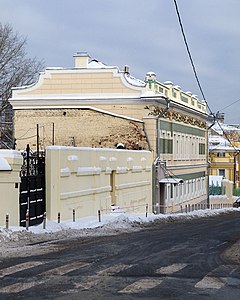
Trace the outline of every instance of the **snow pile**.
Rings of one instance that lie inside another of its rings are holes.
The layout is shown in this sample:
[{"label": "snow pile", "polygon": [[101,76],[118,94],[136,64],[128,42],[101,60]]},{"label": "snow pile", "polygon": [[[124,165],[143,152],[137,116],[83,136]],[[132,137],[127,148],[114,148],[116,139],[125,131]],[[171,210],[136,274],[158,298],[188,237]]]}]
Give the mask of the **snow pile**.
[{"label": "snow pile", "polygon": [[128,232],[136,230],[140,230],[144,227],[156,223],[162,223],[178,221],[187,221],[199,218],[211,217],[222,214],[230,213],[234,211],[240,211],[240,208],[226,208],[222,209],[218,209],[212,210],[208,209],[204,210],[199,210],[187,213],[165,214],[158,214],[160,215],[150,214],[147,215],[143,214],[135,214],[125,213],[119,210],[119,213],[115,211],[109,214],[103,215],[101,217],[101,221],[100,223],[98,217],[89,217],[77,219],[76,222],[70,221],[63,221],[60,223],[53,221],[46,221],[46,229],[43,229],[43,224],[36,226],[29,227],[28,231],[22,227],[11,227],[8,229],[0,227],[0,242],[1,246],[7,242],[16,243],[21,242],[21,244],[25,242],[28,243],[32,241],[37,236],[38,241],[40,240],[45,241],[78,236],[96,236],[117,234],[123,232]]}]

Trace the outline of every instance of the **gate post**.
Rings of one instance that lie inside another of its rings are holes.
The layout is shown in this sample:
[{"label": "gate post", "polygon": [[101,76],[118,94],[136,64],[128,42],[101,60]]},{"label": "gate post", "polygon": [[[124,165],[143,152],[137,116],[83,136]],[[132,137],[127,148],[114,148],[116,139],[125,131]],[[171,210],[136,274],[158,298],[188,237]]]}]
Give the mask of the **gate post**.
[{"label": "gate post", "polygon": [[30,148],[28,143],[26,149],[27,158],[27,162],[26,160],[27,166],[27,170],[26,174],[27,178],[27,210],[29,213],[30,205],[30,177],[29,179],[30,173]]},{"label": "gate post", "polygon": [[9,229],[9,214],[6,214],[6,229]]},{"label": "gate post", "polygon": [[26,230],[30,229],[29,228],[29,211],[27,208],[26,217]]},{"label": "gate post", "polygon": [[43,217],[43,229],[46,229],[46,212],[44,212]]}]

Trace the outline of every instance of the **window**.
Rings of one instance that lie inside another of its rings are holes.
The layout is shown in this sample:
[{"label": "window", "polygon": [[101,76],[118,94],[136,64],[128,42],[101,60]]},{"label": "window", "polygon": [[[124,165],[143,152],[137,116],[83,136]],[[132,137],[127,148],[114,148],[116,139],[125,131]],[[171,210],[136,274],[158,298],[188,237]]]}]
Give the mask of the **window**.
[{"label": "window", "polygon": [[225,152],[218,152],[217,155],[217,157],[225,157]]},{"label": "window", "polygon": [[177,95],[174,89],[172,89],[172,95],[175,99],[177,96]]},{"label": "window", "polygon": [[183,185],[184,187],[183,183],[179,185],[180,193],[180,198],[183,194]]},{"label": "window", "polygon": [[173,152],[173,140],[171,139],[163,139],[165,138],[159,140],[160,146],[159,144],[160,153],[165,154],[172,154]]},{"label": "window", "polygon": [[181,101],[186,102],[184,103],[188,103],[188,98],[182,95],[181,96]]},{"label": "window", "polygon": [[170,184],[167,184],[167,199],[168,201],[171,197],[171,189]]},{"label": "window", "polygon": [[159,86],[159,92],[163,93],[163,91],[164,91],[162,87]]},{"label": "window", "polygon": [[221,176],[225,177],[225,169],[220,169],[218,170],[219,176]]},{"label": "window", "polygon": [[205,144],[203,143],[199,143],[199,155],[205,155]]},{"label": "window", "polygon": [[170,198],[173,198],[174,188],[173,184],[171,184],[170,187]]}]

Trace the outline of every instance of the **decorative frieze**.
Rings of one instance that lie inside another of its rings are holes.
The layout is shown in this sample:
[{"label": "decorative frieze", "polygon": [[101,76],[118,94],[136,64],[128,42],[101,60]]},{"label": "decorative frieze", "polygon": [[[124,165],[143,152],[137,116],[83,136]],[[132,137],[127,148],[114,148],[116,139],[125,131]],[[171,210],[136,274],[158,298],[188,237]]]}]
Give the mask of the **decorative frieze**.
[{"label": "decorative frieze", "polygon": [[156,105],[152,105],[150,106],[145,106],[145,109],[149,109],[150,111],[148,115],[150,116],[154,116],[168,119],[171,121],[175,120],[176,121],[195,126],[206,129],[207,127],[207,123],[196,118],[177,112],[172,109],[164,110],[165,109]]}]

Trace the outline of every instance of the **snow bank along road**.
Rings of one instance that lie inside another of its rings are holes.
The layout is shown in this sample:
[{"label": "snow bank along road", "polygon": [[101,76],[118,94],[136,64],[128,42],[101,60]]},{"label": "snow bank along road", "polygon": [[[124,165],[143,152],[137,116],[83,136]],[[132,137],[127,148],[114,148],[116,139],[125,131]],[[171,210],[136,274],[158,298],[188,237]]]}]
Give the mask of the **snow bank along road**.
[{"label": "snow bank along road", "polygon": [[[0,299],[125,299],[195,299],[240,299],[240,266],[238,241],[240,240],[240,211],[233,211],[227,214],[191,220],[179,219],[156,220],[152,223],[136,225],[134,231],[121,232],[117,235],[94,236],[88,235],[82,236],[72,235],[68,238],[45,242],[37,241],[28,242],[19,246],[18,252],[11,250],[9,257],[2,252],[0,264]],[[91,229],[95,231],[102,229]]]}]

